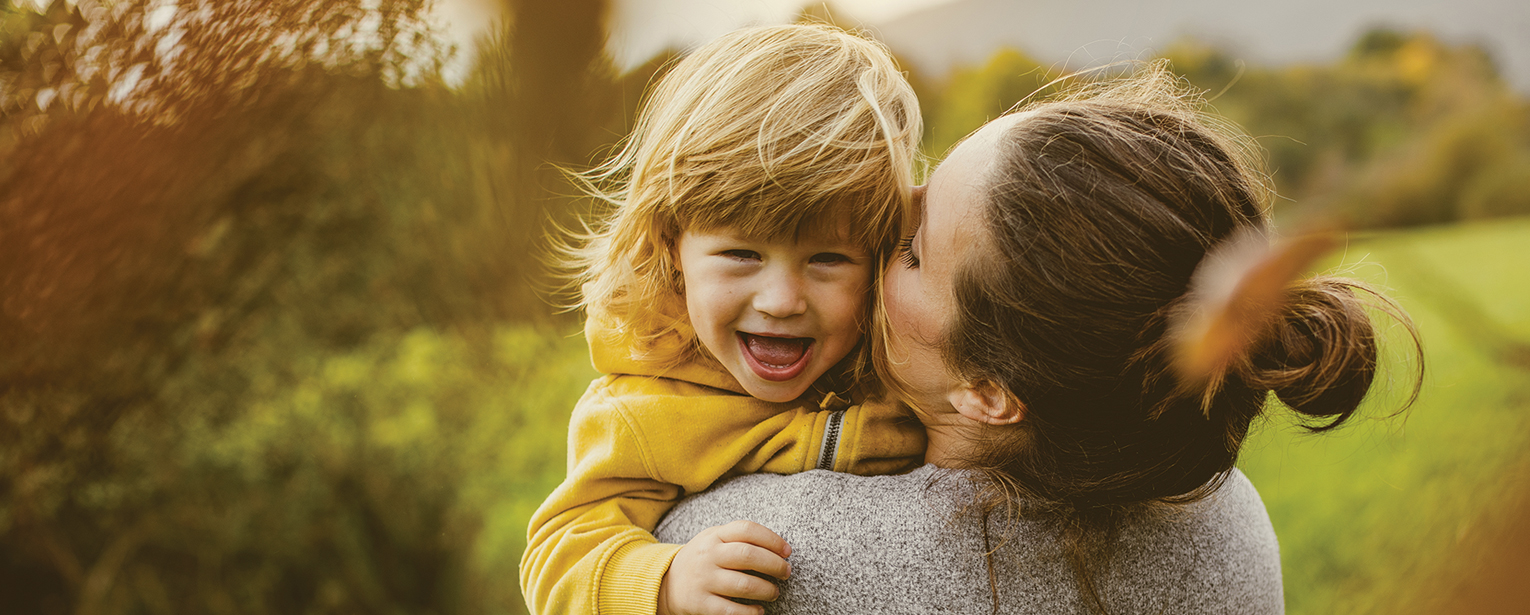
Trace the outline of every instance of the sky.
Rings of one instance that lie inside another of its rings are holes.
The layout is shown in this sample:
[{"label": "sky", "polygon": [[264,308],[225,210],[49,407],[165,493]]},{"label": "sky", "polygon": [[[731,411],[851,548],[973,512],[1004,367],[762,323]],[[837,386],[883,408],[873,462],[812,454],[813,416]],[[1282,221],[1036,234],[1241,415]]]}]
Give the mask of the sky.
[{"label": "sky", "polygon": [[[608,49],[617,65],[625,71],[670,48],[686,48],[748,25],[790,22],[806,5],[817,3],[806,0],[611,0],[610,20],[613,27]],[[437,0],[436,13],[449,37],[461,50],[470,50],[474,41],[498,15],[498,0]],[[834,0],[835,11],[844,10],[850,19],[869,24],[883,23],[911,13],[945,3],[952,0]],[[470,53],[460,53],[457,61],[449,71],[453,81],[458,80],[470,61]]]},{"label": "sky", "polygon": [[[623,69],[634,67],[668,48],[686,48],[746,25],[790,22],[807,4],[817,3],[798,0],[613,0],[611,18],[613,32],[608,47],[617,65]],[[886,23],[920,10],[947,3],[952,0],[834,0],[831,5],[851,20],[871,24]]]},{"label": "sky", "polygon": [[[1428,29],[1452,43],[1473,42],[1486,47],[1516,90],[1530,95],[1530,0],[830,0],[838,21],[868,28],[906,60],[931,77],[942,75],[953,66],[980,62],[1001,46],[1015,46],[1045,63],[1077,65],[1151,54],[1187,34],[1221,46],[1254,63],[1326,62],[1340,57],[1366,29],[1382,24],[1405,30]],[[807,4],[820,4],[822,0],[611,0],[609,51],[619,68],[632,68],[668,48],[685,49],[747,24],[787,23]],[[465,50],[494,17],[498,0],[439,0],[438,13],[447,25],[447,33]],[[457,70],[464,71],[470,54],[462,53]]]},{"label": "sky", "polygon": [[[1152,53],[1187,35],[1212,43],[1254,63],[1326,62],[1341,56],[1366,29],[1382,24],[1404,30],[1426,29],[1453,43],[1476,43],[1487,49],[1515,90],[1530,96],[1530,0],[829,0],[839,22],[867,28],[904,59],[929,76],[938,77],[956,65],[979,63],[1003,45],[1019,48],[1041,61],[1074,67]],[[619,69],[631,69],[666,49],[685,49],[745,25],[787,23],[807,5],[822,4],[824,0],[611,0],[609,52]],[[471,63],[474,43],[498,17],[502,0],[436,0],[435,15],[445,34],[461,50],[447,70],[448,82],[461,82]],[[43,7],[55,0],[17,0],[21,4]]]},{"label": "sky", "polygon": [[1186,36],[1210,43],[1251,64],[1268,66],[1295,63],[1328,63],[1343,56],[1366,30],[1381,26],[1404,31],[1426,30],[1452,44],[1473,43],[1485,48],[1498,64],[1501,73],[1521,93],[1530,94],[1530,0],[1194,0],[961,0],[892,19],[875,28],[879,37],[910,63],[937,74],[956,64],[983,62],[999,45],[1015,46],[1045,63],[1064,62],[1070,67],[1151,54]]}]

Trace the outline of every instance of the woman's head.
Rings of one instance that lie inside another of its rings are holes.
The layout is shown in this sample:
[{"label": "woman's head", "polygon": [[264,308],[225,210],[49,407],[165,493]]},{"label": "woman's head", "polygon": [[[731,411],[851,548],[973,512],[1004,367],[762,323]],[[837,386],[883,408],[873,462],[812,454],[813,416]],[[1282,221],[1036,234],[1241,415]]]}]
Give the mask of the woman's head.
[{"label": "woman's head", "polygon": [[[842,235],[874,258],[891,249],[906,200],[921,123],[915,95],[884,46],[833,27],[796,25],[748,29],[731,33],[688,54],[659,80],[645,101],[633,133],[621,151],[600,168],[581,176],[590,193],[610,203],[613,208],[566,260],[581,288],[580,306],[624,332],[639,350],[652,351],[647,358],[662,363],[685,361],[698,347],[684,313],[683,278],[676,261],[678,243],[684,232],[716,233],[781,242],[812,234]],[[657,345],[658,339],[675,334],[685,343]],[[679,348],[665,357],[660,348]]]},{"label": "woman's head", "polygon": [[[923,225],[913,239],[914,256],[890,263],[884,282],[885,311],[892,330],[884,371],[900,381],[916,403],[978,406],[977,421],[989,423],[963,460],[1014,491],[1077,513],[1116,510],[1138,503],[1193,497],[1232,466],[1251,421],[1262,411],[1268,392],[1309,417],[1331,417],[1325,428],[1348,419],[1371,384],[1377,351],[1373,332],[1355,283],[1326,276],[1304,280],[1287,290],[1287,304],[1274,326],[1229,366],[1213,392],[1187,391],[1172,373],[1170,319],[1186,306],[1192,275],[1209,251],[1243,231],[1264,231],[1269,190],[1246,148],[1201,114],[1168,72],[1156,64],[1134,78],[1105,84],[1063,100],[1037,104],[987,125],[959,146],[932,176],[924,196]],[[937,357],[945,372],[927,368]]]}]

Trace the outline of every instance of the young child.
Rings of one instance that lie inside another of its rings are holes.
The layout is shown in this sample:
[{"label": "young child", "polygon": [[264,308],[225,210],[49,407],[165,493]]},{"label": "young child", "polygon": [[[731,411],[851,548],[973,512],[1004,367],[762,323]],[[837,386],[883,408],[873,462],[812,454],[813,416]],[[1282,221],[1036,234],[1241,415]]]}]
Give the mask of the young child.
[{"label": "young child", "polygon": [[[880,261],[895,245],[921,123],[915,96],[884,47],[828,26],[797,26],[740,30],[702,47],[678,63],[653,89],[627,145],[604,166],[582,176],[589,192],[614,206],[569,257],[566,264],[576,270],[593,362],[605,376],[593,382],[572,413],[567,478],[534,513],[521,566],[521,586],[533,613],[673,613],[718,611],[728,598],[769,599],[774,588],[742,571],[784,577],[789,546],[757,524],[729,524],[684,545],[658,544],[650,532],[681,497],[705,489],[721,478],[753,472],[789,473],[818,468],[867,474],[902,472],[923,463],[924,429],[890,402],[866,401],[856,384],[868,365],[864,336]],[[748,549],[716,549],[727,542],[747,543]]]}]

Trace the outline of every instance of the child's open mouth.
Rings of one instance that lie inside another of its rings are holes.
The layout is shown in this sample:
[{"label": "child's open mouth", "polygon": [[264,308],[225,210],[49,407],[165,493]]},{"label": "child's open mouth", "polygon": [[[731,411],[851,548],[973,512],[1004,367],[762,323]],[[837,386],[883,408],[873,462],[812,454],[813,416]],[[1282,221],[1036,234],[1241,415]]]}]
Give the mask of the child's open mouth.
[{"label": "child's open mouth", "polygon": [[763,379],[773,381],[785,381],[800,375],[807,365],[812,354],[813,338],[805,337],[797,337],[793,338],[764,336],[738,332],[742,352],[757,375]]}]

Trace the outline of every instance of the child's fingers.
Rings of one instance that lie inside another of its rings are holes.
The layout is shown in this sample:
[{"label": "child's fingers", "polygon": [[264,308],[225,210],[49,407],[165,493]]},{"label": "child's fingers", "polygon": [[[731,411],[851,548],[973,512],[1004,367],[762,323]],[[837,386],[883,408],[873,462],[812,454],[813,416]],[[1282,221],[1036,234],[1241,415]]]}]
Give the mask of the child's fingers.
[{"label": "child's fingers", "polygon": [[720,570],[709,578],[705,588],[708,593],[726,598],[735,598],[763,602],[775,601],[779,594],[779,590],[774,583],[769,580],[748,573],[732,570]]},{"label": "child's fingers", "polygon": [[775,553],[752,544],[739,542],[717,544],[714,563],[722,569],[738,571],[755,571],[779,579],[787,579],[790,575],[790,563]]},{"label": "child's fingers", "polygon": [[791,548],[785,540],[773,531],[760,524],[745,520],[738,520],[715,528],[717,537],[724,542],[745,543],[752,544],[768,550],[783,558],[789,557],[791,553]]},{"label": "child's fingers", "polygon": [[742,604],[716,595],[707,597],[702,603],[700,612],[709,615],[764,615],[764,610],[763,606]]}]

